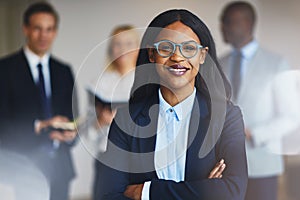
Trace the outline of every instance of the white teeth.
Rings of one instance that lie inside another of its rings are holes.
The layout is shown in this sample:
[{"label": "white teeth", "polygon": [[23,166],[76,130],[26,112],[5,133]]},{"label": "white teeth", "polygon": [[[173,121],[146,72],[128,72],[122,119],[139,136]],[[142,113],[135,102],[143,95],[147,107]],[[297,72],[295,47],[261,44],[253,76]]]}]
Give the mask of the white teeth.
[{"label": "white teeth", "polygon": [[187,71],[187,70],[183,68],[184,69],[179,69],[171,68],[168,70],[176,72],[182,72]]}]

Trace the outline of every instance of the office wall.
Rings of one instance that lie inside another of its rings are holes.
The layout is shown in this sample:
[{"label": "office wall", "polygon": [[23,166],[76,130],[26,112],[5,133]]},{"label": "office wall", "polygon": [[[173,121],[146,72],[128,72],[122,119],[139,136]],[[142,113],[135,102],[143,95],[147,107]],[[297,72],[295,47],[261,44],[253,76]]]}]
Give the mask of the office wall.
[{"label": "office wall", "polygon": [[[93,70],[102,69],[105,65],[105,42],[114,26],[125,23],[129,23],[141,28],[146,27],[152,18],[162,11],[172,8],[186,8],[197,14],[201,18],[205,21],[211,30],[216,42],[218,52],[219,56],[229,50],[229,47],[223,43],[219,28],[219,15],[223,6],[231,0],[142,0],[138,1],[134,0],[84,0],[50,0],[60,13],[61,20],[59,33],[52,52],[72,64],[75,73],[77,77],[77,84],[79,91],[81,113],[84,113],[86,102],[84,87],[91,79],[95,78],[91,70],[85,70],[86,63],[92,50],[98,45],[99,55],[93,57],[93,61],[89,64],[94,64]],[[298,34],[300,30],[300,23],[296,20],[300,18],[300,14],[297,9],[299,8],[300,2],[296,0],[251,0],[258,12],[258,22],[256,30],[257,39],[267,48],[279,53],[286,57],[291,64],[295,67],[299,67],[299,58],[298,53],[300,49]],[[80,144],[73,150],[78,175],[73,183],[71,192],[73,197],[79,197],[88,196],[91,189],[92,180],[93,164],[91,156],[85,149],[84,145]]]},{"label": "office wall", "polygon": [[0,57],[4,56],[20,48],[24,41],[24,38],[22,34],[21,23],[22,19],[22,15],[27,6],[31,3],[38,1],[39,0],[0,0]]},{"label": "office wall", "polygon": [[300,1],[296,0],[260,0],[260,10],[259,17],[260,23],[258,27],[259,35],[259,40],[263,45],[272,50],[284,56],[294,68],[300,68],[300,60],[299,56],[300,46],[300,37],[299,39],[300,24],[299,20],[300,14],[299,9]]}]

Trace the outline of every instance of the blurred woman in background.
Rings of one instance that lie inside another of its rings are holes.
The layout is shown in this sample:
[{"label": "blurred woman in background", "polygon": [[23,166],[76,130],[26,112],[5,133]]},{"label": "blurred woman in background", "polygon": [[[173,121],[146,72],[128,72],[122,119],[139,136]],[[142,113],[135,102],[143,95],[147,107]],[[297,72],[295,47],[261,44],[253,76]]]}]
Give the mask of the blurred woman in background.
[{"label": "blurred woman in background", "polygon": [[97,200],[97,194],[98,180],[102,178],[99,176],[99,167],[98,155],[106,151],[108,131],[111,123],[116,113],[117,108],[120,104],[125,103],[129,100],[130,92],[134,79],[134,73],[138,51],[137,50],[139,46],[139,35],[132,25],[120,25],[113,29],[111,33],[108,47],[107,56],[108,65],[104,70],[100,77],[96,80],[88,87],[88,91],[90,98],[90,106],[89,110],[93,113],[89,120],[89,124],[87,134],[85,134],[86,144],[87,148],[95,159],[95,173],[93,191],[93,198]]}]

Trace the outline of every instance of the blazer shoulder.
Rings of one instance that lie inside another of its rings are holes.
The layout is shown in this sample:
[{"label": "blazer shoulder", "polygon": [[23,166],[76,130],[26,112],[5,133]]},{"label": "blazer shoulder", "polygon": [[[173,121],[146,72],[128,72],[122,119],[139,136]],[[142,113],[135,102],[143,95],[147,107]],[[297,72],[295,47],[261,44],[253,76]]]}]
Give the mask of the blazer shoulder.
[{"label": "blazer shoulder", "polygon": [[256,64],[257,61],[259,64],[260,65],[265,67],[263,68],[271,68],[269,69],[275,72],[278,71],[286,70],[291,68],[286,59],[282,56],[276,53],[261,47],[260,46],[254,58]]},{"label": "blazer shoulder", "polygon": [[228,101],[227,105],[225,122],[224,125],[224,130],[230,130],[227,132],[232,132],[232,133],[236,132],[233,130],[242,130],[236,133],[243,134],[244,126],[243,116],[241,110],[239,106],[233,104],[232,102]]},{"label": "blazer shoulder", "polygon": [[226,116],[236,115],[237,114],[241,114],[241,110],[239,106],[234,104],[233,102],[229,101],[227,101],[227,103]]},{"label": "blazer shoulder", "polygon": [[65,62],[51,55],[49,62],[50,63],[50,67],[53,73],[56,75],[60,74],[62,76],[68,76],[73,78],[71,79],[74,79],[74,75],[71,66]]},{"label": "blazer shoulder", "polygon": [[24,57],[24,52],[23,54],[22,50],[15,52],[7,55],[1,58],[0,59],[0,66],[3,67],[3,66],[17,62],[21,61],[19,60],[26,57]]},{"label": "blazer shoulder", "polygon": [[218,59],[222,69],[223,69],[225,74],[227,75],[228,74],[230,70],[230,66],[229,62],[230,58],[230,53],[228,53],[222,56]]},{"label": "blazer shoulder", "polygon": [[27,65],[27,62],[24,54],[22,50],[21,50],[5,56],[0,59],[0,75],[5,78],[18,72],[18,69],[16,69],[18,66],[23,65]]},{"label": "blazer shoulder", "polygon": [[150,98],[146,98],[138,102],[130,103],[129,104],[130,115],[132,116],[132,119],[135,119],[139,117],[140,116],[149,117],[149,115],[153,107],[154,106],[159,104],[158,93],[158,91],[154,93]]},{"label": "blazer shoulder", "polygon": [[262,47],[259,47],[257,51],[257,57],[258,55],[260,59],[263,60],[276,63],[284,61],[286,61],[283,56],[279,54],[266,49]]},{"label": "blazer shoulder", "polygon": [[267,49],[263,47],[259,47],[257,50],[257,54],[267,57],[280,58],[282,57],[278,54]]},{"label": "blazer shoulder", "polygon": [[228,62],[230,58],[230,53],[227,53],[225,54],[220,57],[218,58],[220,59],[218,59],[221,65]]},{"label": "blazer shoulder", "polygon": [[50,58],[50,63],[54,66],[62,68],[71,69],[71,65],[68,63],[64,61],[63,61],[55,56],[51,55]]},{"label": "blazer shoulder", "polygon": [[140,126],[144,126],[149,125],[149,124],[153,118],[155,118],[156,109],[159,106],[154,104],[158,104],[158,97],[156,98],[157,95],[153,95],[151,98],[140,100],[142,101],[136,102],[129,102],[118,109],[115,119],[116,120],[124,126],[129,128],[131,129],[137,125]]},{"label": "blazer shoulder", "polygon": [[222,61],[228,60],[230,56],[230,53],[226,53],[224,54],[219,57],[219,61],[221,62]]}]

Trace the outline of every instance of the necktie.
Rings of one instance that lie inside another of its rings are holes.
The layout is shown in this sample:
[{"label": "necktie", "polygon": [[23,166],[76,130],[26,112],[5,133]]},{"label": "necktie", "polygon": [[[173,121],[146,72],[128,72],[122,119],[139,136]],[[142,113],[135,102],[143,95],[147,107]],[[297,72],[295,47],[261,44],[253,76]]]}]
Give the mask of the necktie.
[{"label": "necktie", "polygon": [[49,98],[47,97],[45,87],[45,82],[43,73],[42,69],[42,65],[40,63],[36,66],[38,67],[39,79],[38,83],[38,87],[40,94],[41,106],[42,104],[43,117],[46,119],[50,118],[52,116],[51,111],[51,102]]},{"label": "necktie", "polygon": [[236,51],[238,52],[235,52],[233,59],[232,76],[232,86],[233,96],[233,100],[236,100],[238,96],[239,91],[241,82],[241,69],[242,53],[240,51]]},{"label": "necktie", "polygon": [[[47,97],[45,87],[45,82],[43,73],[42,68],[43,67],[40,63],[36,66],[38,67],[39,79],[38,83],[37,85],[40,93],[40,97],[42,108],[44,120],[52,117],[51,106],[51,102],[50,98]],[[52,141],[50,142],[44,142],[43,146],[42,147],[43,150],[49,153],[50,157],[54,157],[56,152],[57,151],[55,151],[58,147],[59,146],[54,144],[60,144],[54,141],[52,143]]]}]

